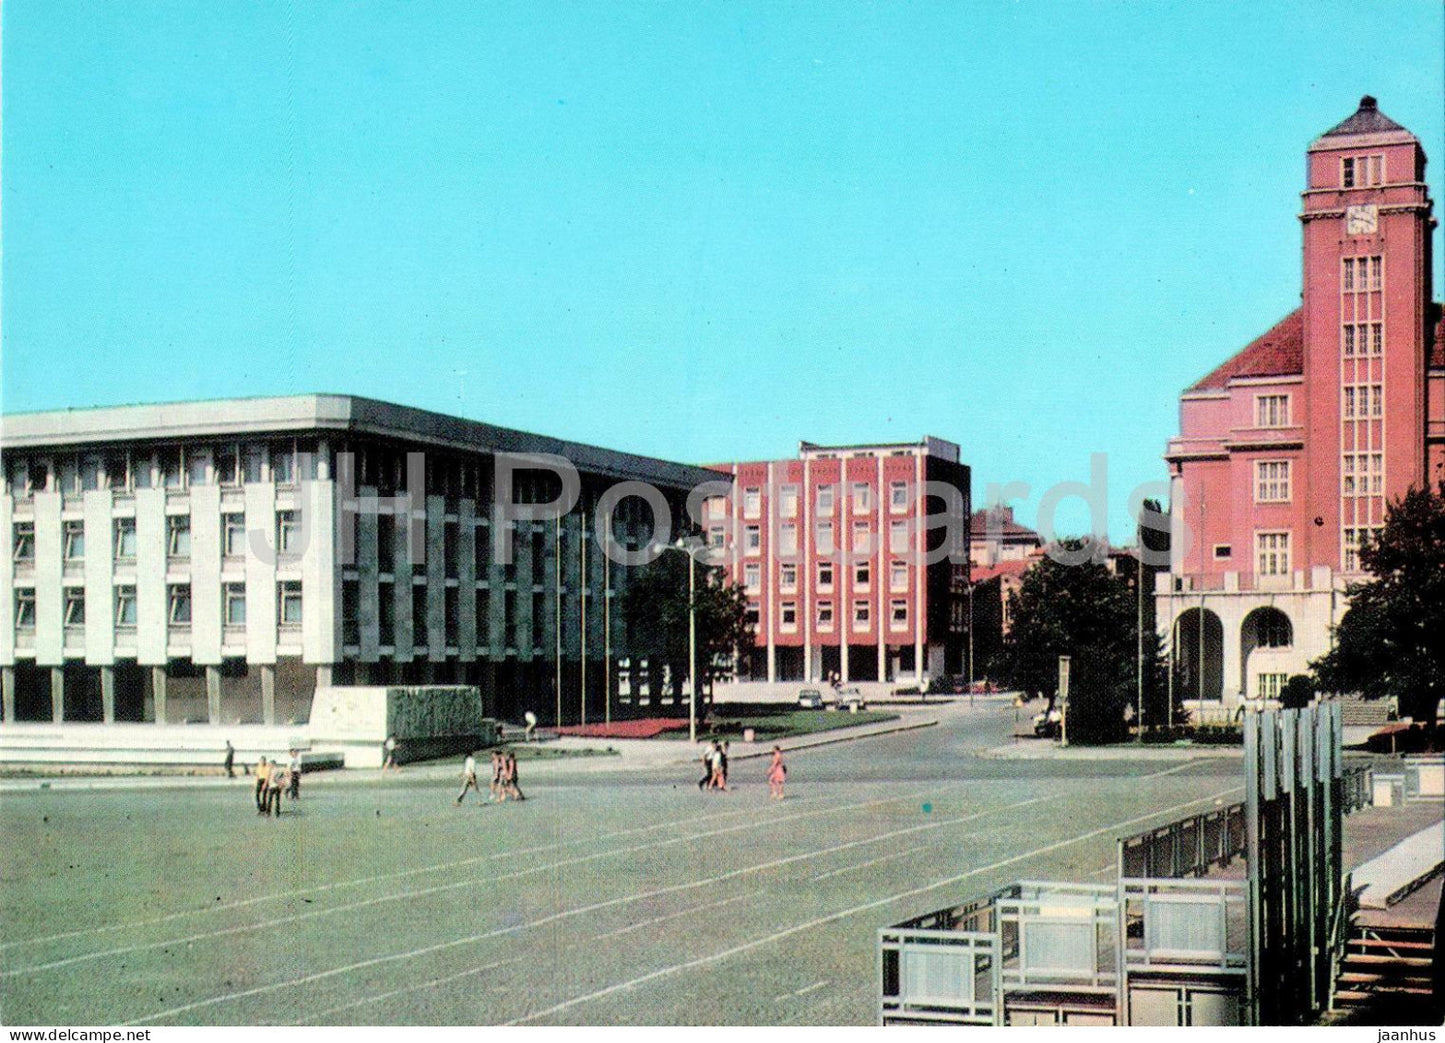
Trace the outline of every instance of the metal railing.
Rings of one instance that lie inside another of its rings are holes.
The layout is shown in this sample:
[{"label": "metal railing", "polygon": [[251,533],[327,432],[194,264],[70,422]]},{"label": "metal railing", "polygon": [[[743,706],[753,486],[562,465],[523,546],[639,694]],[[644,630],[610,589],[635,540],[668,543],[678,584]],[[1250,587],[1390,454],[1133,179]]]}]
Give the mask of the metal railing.
[{"label": "metal railing", "polygon": [[1211,866],[1224,866],[1245,852],[1244,804],[1235,804],[1201,813],[1118,841],[1118,869],[1120,878],[1164,878],[1175,879],[1206,874]]},{"label": "metal railing", "polygon": [[1120,890],[1123,907],[1121,943],[1124,968],[1130,972],[1171,972],[1195,975],[1203,973],[1243,976],[1246,972],[1247,950],[1247,895],[1244,881],[1137,879],[1120,880]]}]

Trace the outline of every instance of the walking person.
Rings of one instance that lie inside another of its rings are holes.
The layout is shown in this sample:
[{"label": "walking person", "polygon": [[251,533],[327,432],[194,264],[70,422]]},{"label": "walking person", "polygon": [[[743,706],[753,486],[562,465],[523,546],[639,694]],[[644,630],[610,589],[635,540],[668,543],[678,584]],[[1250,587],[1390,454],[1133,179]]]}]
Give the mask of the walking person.
[{"label": "walking person", "polygon": [[509,750],[505,755],[504,773],[507,783],[508,790],[515,800],[522,801],[526,799],[519,786],[519,776],[517,766],[517,760],[514,752]]},{"label": "walking person", "polygon": [[255,788],[254,797],[258,815],[265,814],[265,802],[271,769],[266,757],[262,755],[258,760],[255,770]]},{"label": "walking person", "polygon": [[505,800],[505,792],[503,786],[503,759],[500,751],[494,750],[491,755],[492,775],[490,789],[492,801],[499,803]]},{"label": "walking person", "polygon": [[268,780],[263,815],[269,811],[273,817],[279,817],[282,795],[288,783],[288,777],[289,773],[279,760],[272,762],[272,769]]},{"label": "walking person", "polygon": [[288,796],[291,800],[299,801],[300,794],[301,760],[300,750],[291,749],[288,767],[288,775],[289,779]]},{"label": "walking person", "polygon": [[225,752],[223,766],[228,778],[233,778],[234,774],[235,750],[228,738],[225,742]]},{"label": "walking person", "polygon": [[713,775],[712,756],[716,741],[704,745],[700,759],[703,770],[703,776],[698,780],[697,787],[701,791],[708,787]]},{"label": "walking person", "polygon": [[723,772],[723,753],[720,745],[715,741],[710,755],[712,771],[712,777],[708,788],[726,791],[727,788]]},{"label": "walking person", "polygon": [[722,789],[728,790],[727,782],[729,759],[729,742],[724,740],[721,746],[720,757],[720,767],[722,778]]},{"label": "walking person", "polygon": [[783,761],[782,751],[779,746],[775,745],[772,751],[772,759],[768,770],[767,777],[770,787],[770,799],[784,799],[784,785],[787,774],[787,769]]},{"label": "walking person", "polygon": [[456,798],[454,803],[459,807],[463,802],[464,798],[469,790],[477,791],[479,801],[485,805],[485,801],[481,794],[477,776],[475,756],[469,752],[464,761],[463,770],[463,783],[461,791]]},{"label": "walking person", "polygon": [[388,735],[383,745],[384,757],[382,768],[383,772],[389,770],[396,771],[400,770],[397,764],[396,759],[397,740],[394,735]]}]

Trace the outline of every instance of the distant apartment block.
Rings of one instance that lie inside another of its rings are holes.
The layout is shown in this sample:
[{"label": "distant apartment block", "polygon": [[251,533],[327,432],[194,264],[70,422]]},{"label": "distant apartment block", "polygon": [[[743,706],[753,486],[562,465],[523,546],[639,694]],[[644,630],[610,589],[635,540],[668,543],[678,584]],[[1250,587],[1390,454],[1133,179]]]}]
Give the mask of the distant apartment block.
[{"label": "distant apartment block", "polygon": [[[687,492],[717,473],[357,397],[302,396],[42,412],[5,416],[0,527],[11,543],[0,561],[0,657],[4,721],[282,722],[305,719],[318,684],[468,683],[481,686],[488,711],[513,719],[529,708],[543,720],[597,715],[616,690],[616,662],[629,656],[626,624],[613,609],[630,576],[598,550],[598,531],[632,550],[652,539],[652,513],[637,497],[623,499],[603,522],[598,503],[618,482],[643,481],[659,490],[676,520],[684,517]],[[499,454],[552,454],[569,460],[580,476],[578,500],[557,520],[505,517],[512,554],[501,561],[493,531],[497,496],[532,507],[556,500],[562,480],[546,468],[498,470]]]},{"label": "distant apartment block", "polygon": [[756,645],[739,665],[739,681],[891,681],[962,672],[967,635],[969,468],[960,462],[958,445],[930,437],[919,442],[848,446],[801,445],[797,459],[714,465],[733,480],[732,495],[706,500],[703,522],[709,542],[725,551],[728,578],[744,587],[756,626]]}]

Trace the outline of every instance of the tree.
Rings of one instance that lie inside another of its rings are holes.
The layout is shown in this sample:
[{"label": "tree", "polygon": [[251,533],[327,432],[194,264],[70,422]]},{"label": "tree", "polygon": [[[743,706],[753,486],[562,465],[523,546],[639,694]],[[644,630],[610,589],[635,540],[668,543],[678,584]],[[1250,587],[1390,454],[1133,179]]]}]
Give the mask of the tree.
[{"label": "tree", "polygon": [[[621,601],[633,655],[667,663],[678,686],[689,671],[688,559],[683,553],[666,552],[637,570]],[[697,605],[697,660],[701,683],[710,695],[712,682],[729,671],[731,663],[739,651],[753,646],[755,629],[748,618],[748,601],[741,585],[726,583],[724,570],[698,563],[695,580]]]},{"label": "tree", "polygon": [[1300,709],[1309,705],[1313,700],[1316,694],[1314,682],[1308,675],[1297,675],[1290,676],[1281,689],[1279,697],[1282,708],[1287,709]]},{"label": "tree", "polygon": [[1445,484],[1435,489],[1414,489],[1388,506],[1382,531],[1362,543],[1359,551],[1361,566],[1373,578],[1348,586],[1349,607],[1335,631],[1332,651],[1311,664],[1316,684],[1321,691],[1357,693],[1367,699],[1396,698],[1400,714],[1433,725],[1437,720],[1439,700],[1445,693]]},{"label": "tree", "polygon": [[[1136,600],[1130,579],[1112,574],[1105,566],[1091,560],[1069,566],[1047,556],[1025,573],[1019,589],[1010,595],[1011,629],[1002,652],[1006,677],[1013,686],[1053,702],[1057,698],[1058,660],[1063,654],[1071,657],[1067,730],[1071,742],[1096,743],[1115,741],[1126,735],[1125,707],[1133,704],[1136,692]],[[1146,689],[1162,688],[1164,676],[1156,639],[1146,634],[1145,655]],[[1081,541],[1065,541],[1060,549],[1074,553],[1087,546]]]}]

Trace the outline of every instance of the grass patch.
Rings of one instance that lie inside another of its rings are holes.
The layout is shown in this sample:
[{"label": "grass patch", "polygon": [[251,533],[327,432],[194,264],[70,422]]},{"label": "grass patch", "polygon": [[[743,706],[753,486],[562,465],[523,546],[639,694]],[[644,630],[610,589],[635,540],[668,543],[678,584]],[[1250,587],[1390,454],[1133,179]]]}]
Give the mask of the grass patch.
[{"label": "grass patch", "polygon": [[591,747],[583,748],[559,748],[544,744],[530,744],[504,747],[515,755],[518,761],[529,760],[544,760],[573,759],[604,756],[619,756],[618,751],[612,747],[598,748]]},{"label": "grass patch", "polygon": [[[709,728],[699,730],[699,738],[741,741],[744,729],[752,728],[755,733],[755,741],[765,742],[898,719],[898,714],[872,711],[853,713],[829,710],[802,710],[790,707],[758,707],[742,712],[720,706],[713,709]],[[686,732],[678,733],[664,733],[662,737],[686,738]]]}]

